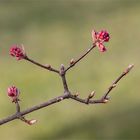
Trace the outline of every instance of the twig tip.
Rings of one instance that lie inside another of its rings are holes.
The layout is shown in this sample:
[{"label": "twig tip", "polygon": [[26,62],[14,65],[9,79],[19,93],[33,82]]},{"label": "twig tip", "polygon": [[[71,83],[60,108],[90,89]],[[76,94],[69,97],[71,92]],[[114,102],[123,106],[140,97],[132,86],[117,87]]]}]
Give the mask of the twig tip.
[{"label": "twig tip", "polygon": [[132,69],[134,66],[134,64],[129,64],[128,69]]},{"label": "twig tip", "polygon": [[70,61],[70,65],[73,65],[75,62],[76,61],[72,58]]},{"label": "twig tip", "polygon": [[90,99],[94,97],[95,95],[95,91],[93,91],[89,94],[88,98],[90,98]]},{"label": "twig tip", "polygon": [[28,124],[31,125],[35,124],[35,123],[38,121],[34,119],[32,120],[27,121]]},{"label": "twig tip", "polygon": [[127,73],[131,71],[134,66],[134,64],[129,64],[129,65],[126,70],[125,73]]},{"label": "twig tip", "polygon": [[73,95],[75,98],[79,96],[79,93],[77,92]]}]

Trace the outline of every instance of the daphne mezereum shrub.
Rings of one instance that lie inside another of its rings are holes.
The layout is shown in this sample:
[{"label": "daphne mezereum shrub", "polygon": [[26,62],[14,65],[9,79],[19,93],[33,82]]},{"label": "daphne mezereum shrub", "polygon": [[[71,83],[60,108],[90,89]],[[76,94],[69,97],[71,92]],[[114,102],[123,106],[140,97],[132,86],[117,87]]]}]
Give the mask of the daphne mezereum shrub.
[{"label": "daphne mezereum shrub", "polygon": [[62,80],[63,86],[64,91],[63,94],[50,100],[29,108],[25,110],[21,111],[19,101],[20,103],[20,93],[19,89],[15,86],[13,85],[7,88],[7,94],[16,107],[16,112],[10,116],[9,116],[4,119],[0,120],[0,125],[1,125],[16,119],[19,119],[28,124],[31,125],[37,122],[38,121],[34,119],[30,120],[25,119],[25,115],[37,110],[62,101],[66,99],[71,99],[76,101],[87,105],[94,104],[103,104],[108,102],[110,98],[109,99],[109,94],[112,90],[112,89],[116,87],[116,85],[124,76],[128,74],[128,72],[132,69],[134,65],[133,64],[128,66],[116,79],[108,88],[107,90],[100,99],[95,99],[95,91],[93,91],[85,98],[80,98],[78,93],[72,94],[73,93],[69,90],[67,82],[66,77],[67,72],[72,68],[85,57],[95,48],[97,47],[102,54],[103,52],[107,51],[107,50],[104,44],[108,42],[110,40],[110,36],[108,32],[105,30],[101,30],[100,32],[96,32],[94,29],[92,32],[92,41],[93,43],[91,47],[81,55],[80,56],[78,59],[71,59],[69,64],[66,68],[63,64],[61,64],[60,69],[56,70],[58,69],[53,68],[50,64],[44,65],[37,62],[28,57],[23,45],[12,45],[9,52],[11,56],[16,58],[18,61],[21,60],[25,60],[30,62],[49,71],[53,72],[59,76]]}]

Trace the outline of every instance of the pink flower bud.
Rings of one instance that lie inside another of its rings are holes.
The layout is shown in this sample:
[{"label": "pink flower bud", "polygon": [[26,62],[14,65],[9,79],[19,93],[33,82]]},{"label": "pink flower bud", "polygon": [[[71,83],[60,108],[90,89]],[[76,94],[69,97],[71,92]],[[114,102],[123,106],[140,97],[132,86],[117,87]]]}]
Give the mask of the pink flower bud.
[{"label": "pink flower bud", "polygon": [[22,48],[17,45],[13,45],[10,49],[10,54],[11,56],[16,57],[17,60],[20,60],[25,58],[26,56],[23,46]]},{"label": "pink flower bud", "polygon": [[97,38],[101,41],[104,42],[108,42],[110,38],[109,33],[107,31],[103,30],[101,31],[97,34]]},{"label": "pink flower bud", "polygon": [[109,33],[107,31],[103,30],[99,31],[101,32],[96,32],[94,29],[92,32],[92,38],[93,42],[97,47],[98,45],[98,47],[101,52],[105,52],[107,50],[103,44],[104,42],[108,42],[110,38]]},{"label": "pink flower bud", "polygon": [[96,44],[98,47],[100,51],[101,52],[105,52],[107,50],[103,44],[102,43],[98,43],[98,41]]},{"label": "pink flower bud", "polygon": [[19,100],[18,97],[20,92],[19,91],[15,86],[12,86],[8,88],[7,91],[9,97],[12,98],[12,102],[18,101]]}]

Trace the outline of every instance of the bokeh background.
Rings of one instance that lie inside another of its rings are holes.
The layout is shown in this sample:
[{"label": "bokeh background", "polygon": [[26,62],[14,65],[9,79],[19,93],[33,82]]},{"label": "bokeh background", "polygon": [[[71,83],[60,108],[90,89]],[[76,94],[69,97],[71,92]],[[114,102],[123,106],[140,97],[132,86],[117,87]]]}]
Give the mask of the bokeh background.
[{"label": "bokeh background", "polygon": [[82,140],[106,139],[119,140],[130,139],[128,140],[140,139],[140,85],[139,87],[140,80],[139,76],[140,58],[140,1],[138,0],[18,0],[0,0],[0,118],[3,118],[15,112],[15,106],[10,101],[6,94],[7,87],[11,85],[15,85],[20,88],[21,93],[20,97],[22,101],[20,102],[22,110],[50,99],[63,93],[61,79],[53,73],[44,70],[23,60],[17,61],[9,55],[9,49],[12,44],[24,44],[27,54],[33,59],[43,64],[49,64],[59,69],[61,63],[67,66],[71,58],[77,58],[85,50],[90,47],[92,43],[91,36],[91,30],[94,29],[98,30],[105,29],[109,31],[111,37],[110,42],[106,44],[108,51],[105,53],[100,53],[97,48],[92,52],[81,62],[68,73],[67,78],[70,90],[74,93],[79,92],[81,97],[85,97],[93,90],[97,91],[96,98],[100,97],[115,78],[130,64],[134,63],[135,67],[131,73],[118,84],[117,88],[111,92],[111,100],[108,104],[100,105],[87,106],[71,100],[65,101],[32,113],[26,116],[29,119],[35,118],[39,122],[31,127],[18,120],[0,126],[0,138],[6,140],[73,140],[77,139]]}]

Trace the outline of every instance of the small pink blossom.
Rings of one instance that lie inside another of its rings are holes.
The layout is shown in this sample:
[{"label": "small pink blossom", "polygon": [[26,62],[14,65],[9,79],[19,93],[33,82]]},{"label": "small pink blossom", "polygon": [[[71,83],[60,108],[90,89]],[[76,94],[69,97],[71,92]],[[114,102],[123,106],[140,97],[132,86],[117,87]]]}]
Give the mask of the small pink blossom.
[{"label": "small pink blossom", "polygon": [[103,44],[104,43],[99,43],[97,42],[96,44],[101,52],[105,52],[107,50]]},{"label": "small pink blossom", "polygon": [[7,92],[8,96],[12,99],[12,102],[15,102],[19,100],[18,97],[20,92],[19,91],[15,86],[10,86],[12,87],[8,87]]},{"label": "small pink blossom", "polygon": [[102,42],[108,42],[110,38],[109,33],[107,31],[103,30],[101,31],[97,34],[97,39],[98,39]]},{"label": "small pink blossom", "polygon": [[107,31],[103,30],[99,31],[101,32],[96,32],[94,29],[92,32],[92,37],[93,43],[95,43],[97,47],[98,45],[98,47],[101,52],[105,52],[107,50],[103,43],[106,42],[108,42],[110,38],[109,33]]},{"label": "small pink blossom", "polygon": [[[17,60],[20,60],[25,58],[26,56],[23,46],[13,45],[12,47],[11,45],[10,51],[10,55],[14,57],[16,57]],[[21,47],[22,47],[22,48],[21,49]]]}]

